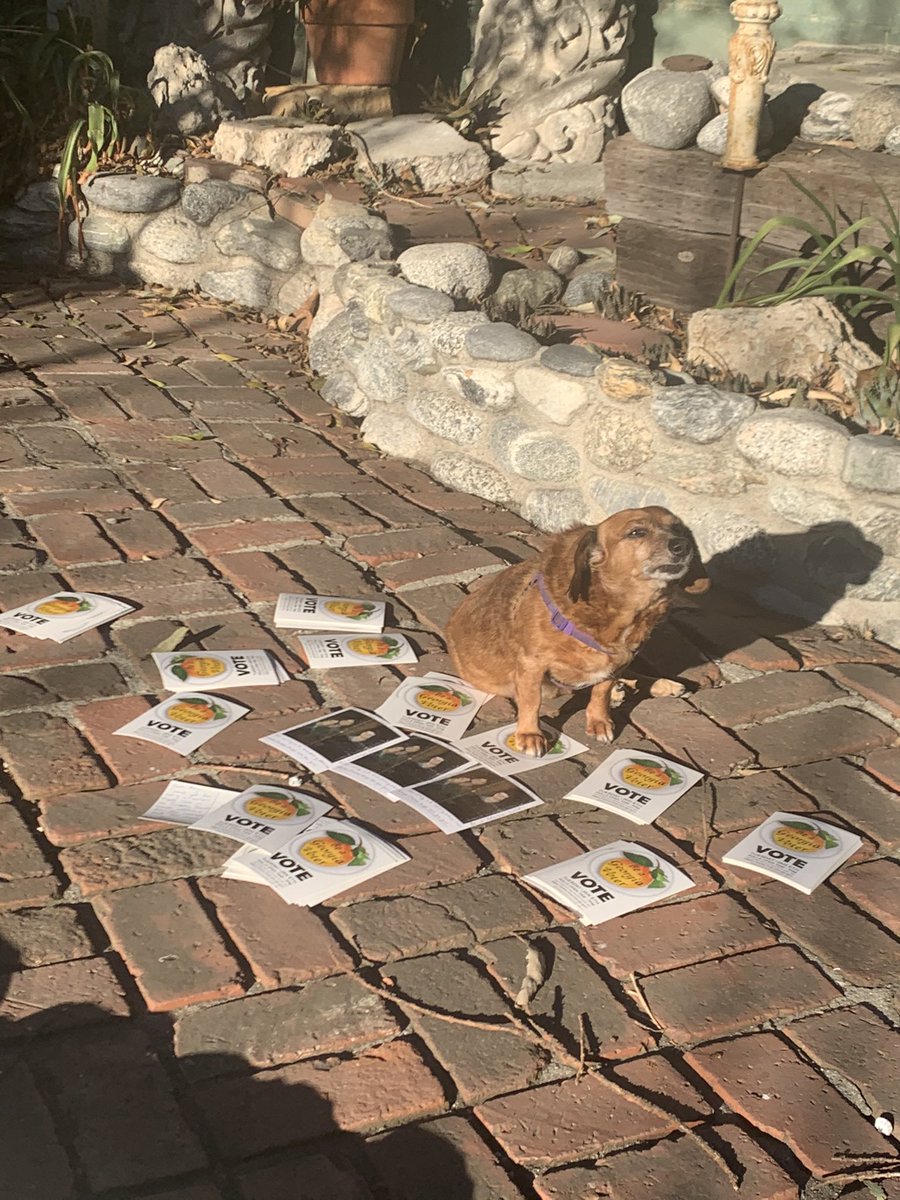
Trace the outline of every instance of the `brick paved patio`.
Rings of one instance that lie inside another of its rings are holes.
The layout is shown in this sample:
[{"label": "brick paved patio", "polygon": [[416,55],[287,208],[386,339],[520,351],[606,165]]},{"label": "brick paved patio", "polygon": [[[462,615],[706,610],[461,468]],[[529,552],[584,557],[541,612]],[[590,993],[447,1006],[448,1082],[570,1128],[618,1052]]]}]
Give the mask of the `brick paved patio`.
[{"label": "brick paved patio", "polygon": [[[896,985],[900,908],[898,841],[900,654],[852,634],[840,639],[722,596],[683,616],[647,652],[648,664],[702,688],[685,699],[640,700],[620,716],[620,745],[652,747],[695,762],[710,776],[648,830],[560,798],[603,754],[538,769],[530,778],[547,805],[459,837],[440,834],[414,812],[331,775],[319,779],[336,804],[399,839],[411,861],[318,910],[291,909],[265,889],[217,877],[233,843],[138,819],[172,776],[236,787],[294,772],[258,736],[346,702],[377,705],[404,672],[447,667],[439,632],[447,614],[473,580],[531,553],[541,538],[517,516],[441,487],[410,466],[381,458],[320,400],[296,364],[296,344],[220,309],[83,284],[6,287],[0,319],[0,472],[7,510],[0,522],[3,608],[66,586],[104,591],[136,603],[137,612],[64,645],[4,635],[0,706],[4,785],[0,816],[0,1118],[4,1198],[143,1197],[159,1200],[561,1200],[719,1200],[900,1196],[896,1145],[875,1130],[871,1117],[900,1110]],[[281,687],[242,693],[253,714],[191,761],[111,733],[156,700],[147,652],[182,623],[201,645],[271,647],[298,677]],[[621,836],[648,842],[686,868],[698,887],[673,901],[589,931],[520,883],[522,873]],[[303,590],[390,596],[396,621],[416,642],[422,666],[303,674],[290,637],[270,624],[278,591]],[[773,808],[828,813],[864,836],[864,850],[810,897],[721,864],[721,853]],[[527,1019],[511,1005],[524,969],[524,938],[539,942],[553,968]],[[480,727],[499,725],[511,711],[497,700],[481,711]],[[579,703],[562,707],[566,730],[584,736]]]}]

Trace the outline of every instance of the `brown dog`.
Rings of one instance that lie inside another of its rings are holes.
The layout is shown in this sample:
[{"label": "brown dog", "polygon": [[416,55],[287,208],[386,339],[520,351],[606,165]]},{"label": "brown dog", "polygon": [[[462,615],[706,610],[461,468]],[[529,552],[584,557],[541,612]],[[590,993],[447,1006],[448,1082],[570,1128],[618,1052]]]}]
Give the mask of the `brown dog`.
[{"label": "brown dog", "polygon": [[516,735],[519,751],[536,757],[546,752],[549,744],[539,728],[539,713],[544,683],[568,689],[593,688],[586,712],[588,732],[604,742],[613,739],[610,698],[616,675],[626,667],[672,604],[676,584],[693,594],[709,588],[692,534],[670,511],[657,506],[621,511],[595,527],[582,527],[554,536],[538,559],[514,565],[491,577],[451,613],[446,632],[448,648],[459,676],[479,688],[515,699],[518,715]]}]

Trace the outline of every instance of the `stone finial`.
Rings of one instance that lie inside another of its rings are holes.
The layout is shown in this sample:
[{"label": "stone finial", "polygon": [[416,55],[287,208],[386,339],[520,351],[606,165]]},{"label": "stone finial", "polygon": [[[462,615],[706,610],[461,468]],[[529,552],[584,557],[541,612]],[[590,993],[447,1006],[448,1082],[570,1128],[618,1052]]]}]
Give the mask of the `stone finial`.
[{"label": "stone finial", "polygon": [[728,131],[725,156],[722,164],[727,170],[748,171],[758,167],[757,149],[760,121],[765,99],[765,87],[775,49],[775,42],[770,31],[771,24],[782,13],[778,0],[733,0],[729,10],[739,24],[729,43],[729,73],[731,88],[728,112]]}]

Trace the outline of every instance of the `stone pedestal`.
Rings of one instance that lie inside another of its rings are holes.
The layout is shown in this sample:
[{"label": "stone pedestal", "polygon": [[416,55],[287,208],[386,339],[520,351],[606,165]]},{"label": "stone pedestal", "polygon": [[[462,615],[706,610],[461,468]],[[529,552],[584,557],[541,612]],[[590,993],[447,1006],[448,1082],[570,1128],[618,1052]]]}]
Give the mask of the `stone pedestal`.
[{"label": "stone pedestal", "polygon": [[393,116],[396,112],[395,90],[389,87],[342,85],[311,83],[267,88],[264,97],[264,106],[268,114],[278,117],[308,117],[321,113],[324,119],[339,122],[354,121]]}]

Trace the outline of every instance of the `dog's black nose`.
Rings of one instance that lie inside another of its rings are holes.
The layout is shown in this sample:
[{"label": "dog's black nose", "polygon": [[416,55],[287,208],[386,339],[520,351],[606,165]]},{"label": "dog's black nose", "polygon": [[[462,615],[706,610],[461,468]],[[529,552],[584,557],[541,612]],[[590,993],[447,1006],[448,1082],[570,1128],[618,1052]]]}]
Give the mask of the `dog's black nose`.
[{"label": "dog's black nose", "polygon": [[681,557],[687,554],[690,548],[690,543],[687,538],[679,537],[674,537],[669,539],[668,546],[671,554],[677,557]]}]

